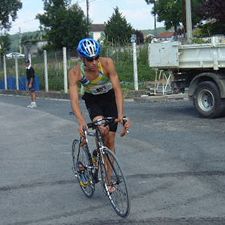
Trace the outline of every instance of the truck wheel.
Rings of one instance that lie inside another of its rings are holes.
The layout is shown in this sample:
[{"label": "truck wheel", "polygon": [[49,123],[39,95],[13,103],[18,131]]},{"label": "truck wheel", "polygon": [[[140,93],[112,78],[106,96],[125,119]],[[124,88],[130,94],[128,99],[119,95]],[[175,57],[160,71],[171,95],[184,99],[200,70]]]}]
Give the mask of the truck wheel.
[{"label": "truck wheel", "polygon": [[224,109],[224,102],[220,97],[219,89],[218,88],[213,82],[209,81],[205,81],[201,83],[200,83],[196,89],[195,93],[194,94],[193,102],[195,107],[201,116],[208,118],[213,118],[218,117],[223,113]]}]

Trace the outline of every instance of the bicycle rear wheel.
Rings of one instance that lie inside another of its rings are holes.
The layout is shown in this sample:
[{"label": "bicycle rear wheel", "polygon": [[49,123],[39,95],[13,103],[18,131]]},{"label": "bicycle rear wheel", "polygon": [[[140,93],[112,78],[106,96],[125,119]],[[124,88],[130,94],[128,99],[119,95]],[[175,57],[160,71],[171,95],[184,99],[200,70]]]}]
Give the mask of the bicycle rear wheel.
[{"label": "bicycle rear wheel", "polygon": [[73,171],[78,180],[80,187],[84,194],[89,198],[93,196],[95,189],[95,183],[93,182],[92,171],[91,172],[92,168],[91,163],[89,159],[89,154],[88,146],[87,144],[81,145],[81,144],[78,140],[74,140],[72,146],[72,153],[73,167]]},{"label": "bicycle rear wheel", "polygon": [[125,178],[121,169],[119,165],[118,161],[113,152],[106,147],[105,147],[103,151],[103,158],[100,163],[101,174],[103,187],[109,200],[110,200],[111,204],[118,215],[122,217],[126,217],[129,215],[130,207],[130,203]]}]

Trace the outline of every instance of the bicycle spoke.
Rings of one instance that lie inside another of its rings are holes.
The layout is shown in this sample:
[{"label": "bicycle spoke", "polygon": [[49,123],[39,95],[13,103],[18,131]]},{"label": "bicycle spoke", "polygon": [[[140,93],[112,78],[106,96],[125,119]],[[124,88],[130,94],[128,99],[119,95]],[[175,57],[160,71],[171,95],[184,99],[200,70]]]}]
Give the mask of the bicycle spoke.
[{"label": "bicycle spoke", "polygon": [[79,141],[74,141],[72,147],[73,168],[74,173],[78,180],[80,186],[82,190],[87,197],[92,197],[93,194],[95,190],[95,185],[93,181],[90,165],[88,153],[88,146],[86,145],[80,146],[80,145]]},{"label": "bicycle spoke", "polygon": [[108,197],[111,203],[117,214],[123,217],[124,217],[128,216],[130,207],[129,199],[126,184],[126,182],[121,169],[119,165],[118,161],[113,153],[108,149],[104,149],[104,164],[101,165],[102,176],[103,186]]}]

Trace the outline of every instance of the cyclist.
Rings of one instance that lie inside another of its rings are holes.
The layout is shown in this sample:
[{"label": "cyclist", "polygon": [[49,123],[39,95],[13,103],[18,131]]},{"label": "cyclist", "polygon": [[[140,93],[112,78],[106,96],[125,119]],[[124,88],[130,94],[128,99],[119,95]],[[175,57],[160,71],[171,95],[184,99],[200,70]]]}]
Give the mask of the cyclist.
[{"label": "cyclist", "polygon": [[[80,41],[77,48],[77,51],[82,61],[82,63],[76,66],[69,71],[69,82],[70,96],[72,109],[78,119],[79,125],[79,129],[81,136],[83,133],[83,129],[88,127],[80,108],[78,86],[80,83],[83,87],[83,92],[82,98],[85,102],[86,107],[89,113],[90,119],[93,121],[106,117],[114,117],[118,118],[118,122],[124,125],[121,136],[125,135],[130,126],[130,120],[124,120],[125,116],[123,95],[118,74],[112,59],[107,57],[100,57],[101,46],[98,42],[91,38],[85,38]],[[115,135],[117,128],[117,124],[112,124],[107,128],[105,127],[101,129],[104,136],[106,146],[110,149],[115,152]]]}]

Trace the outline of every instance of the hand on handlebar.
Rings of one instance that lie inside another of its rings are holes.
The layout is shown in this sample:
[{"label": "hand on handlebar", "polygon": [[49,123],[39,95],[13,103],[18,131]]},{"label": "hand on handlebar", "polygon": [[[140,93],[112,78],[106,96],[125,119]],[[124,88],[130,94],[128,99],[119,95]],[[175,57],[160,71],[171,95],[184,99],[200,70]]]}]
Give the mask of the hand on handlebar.
[{"label": "hand on handlebar", "polygon": [[86,121],[85,123],[85,121],[81,121],[79,124],[79,132],[81,137],[85,136],[84,135],[84,131],[89,129],[88,128]]},{"label": "hand on handlebar", "polygon": [[123,117],[122,122],[121,122],[123,126],[123,128],[120,134],[121,138],[122,137],[129,133],[129,128],[131,127],[131,123],[129,119],[127,117]]}]

